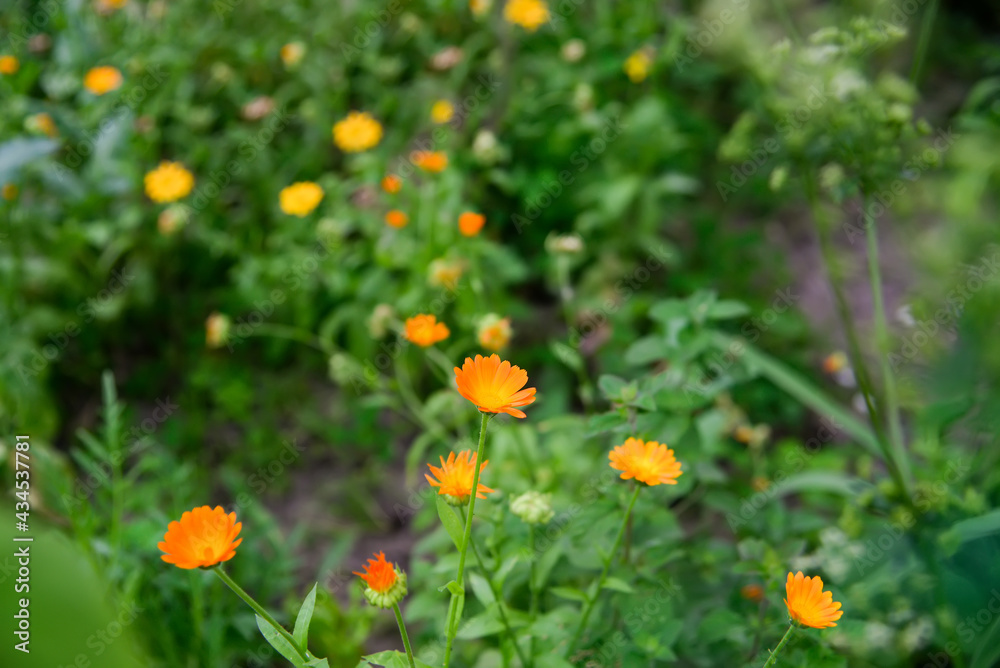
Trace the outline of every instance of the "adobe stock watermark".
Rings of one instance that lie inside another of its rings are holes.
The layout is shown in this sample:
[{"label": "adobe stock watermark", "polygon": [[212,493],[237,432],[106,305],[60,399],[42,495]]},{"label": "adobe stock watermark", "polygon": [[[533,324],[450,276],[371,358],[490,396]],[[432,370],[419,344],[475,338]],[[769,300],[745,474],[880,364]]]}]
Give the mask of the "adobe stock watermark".
[{"label": "adobe stock watermark", "polygon": [[[15,53],[22,52],[33,36],[44,31],[54,16],[61,10],[63,3],[58,0],[42,0],[36,4],[35,10],[30,16],[27,24],[20,27],[20,31],[11,31],[8,37],[8,50]],[[34,32],[29,32],[30,28]]]},{"label": "adobe stock watermark", "polygon": [[39,375],[51,363],[57,360],[73,339],[81,333],[84,326],[93,322],[112,299],[121,294],[135,277],[130,271],[130,266],[113,271],[107,285],[94,296],[80,303],[75,311],[80,320],[70,318],[62,328],[48,333],[41,348],[32,350],[23,357],[17,367],[18,376],[24,382]]},{"label": "adobe stock watermark", "polygon": [[[368,20],[361,25],[355,25],[353,38],[350,44],[346,43],[341,43],[341,53],[346,63],[351,64],[355,58],[359,56],[364,49],[371,45],[372,40],[380,34],[403,9],[403,3],[399,0],[392,0],[382,9],[373,9],[368,12]],[[356,18],[352,17],[352,21],[361,22],[364,18]]]},{"label": "adobe stock watermark", "polygon": [[564,190],[574,183],[580,174],[587,170],[623,132],[624,127],[621,123],[620,117],[614,116],[606,121],[598,134],[572,152],[569,161],[576,170],[564,169],[559,172],[556,180],[545,181],[541,184],[545,192],[538,196],[536,201],[528,202],[522,214],[513,213],[510,219],[519,235],[529,226],[558,198],[563,194]]},{"label": "adobe stock watermark", "polygon": [[749,154],[747,160],[740,164],[732,166],[729,181],[716,181],[716,187],[723,202],[727,201],[729,196],[735,193],[770,160],[771,156],[777,153],[782,145],[781,137],[785,137],[791,132],[800,128],[809,121],[814,113],[826,105],[831,93],[823,90],[816,84],[808,89],[805,101],[797,107],[789,112],[776,123],[775,128],[778,136],[771,136],[763,140]]},{"label": "adobe stock watermark", "polygon": [[102,661],[91,661],[102,656],[113,643],[124,633],[125,629],[134,623],[145,609],[140,607],[133,599],[119,611],[118,615],[103,628],[88,636],[86,640],[86,646],[89,651],[76,654],[72,662],[57,668],[95,668],[102,665]]},{"label": "adobe stock watermark", "polygon": [[722,9],[716,17],[703,19],[700,30],[696,32],[689,32],[686,38],[686,45],[675,60],[676,67],[681,72],[703,54],[706,49],[724,32],[726,28],[735,22],[740,14],[745,11],[750,4],[749,0],[730,0],[731,8]]}]

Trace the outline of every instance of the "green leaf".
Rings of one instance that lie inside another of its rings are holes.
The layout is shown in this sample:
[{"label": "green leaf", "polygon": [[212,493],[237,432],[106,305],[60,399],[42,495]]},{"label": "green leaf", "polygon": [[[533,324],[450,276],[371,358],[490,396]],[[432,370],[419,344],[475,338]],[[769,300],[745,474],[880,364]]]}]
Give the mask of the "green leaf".
[{"label": "green leaf", "polygon": [[469,578],[471,589],[478,600],[482,603],[484,607],[496,602],[493,591],[488,581],[480,575],[475,573],[470,573]]},{"label": "green leaf", "polygon": [[619,578],[611,576],[606,579],[606,580],[603,586],[604,589],[608,589],[618,591],[625,593],[634,593],[635,590],[627,583]]},{"label": "green leaf", "polygon": [[719,320],[730,319],[745,316],[751,311],[746,305],[741,302],[733,300],[721,300],[710,305],[707,311],[707,317],[710,319]]},{"label": "green leaf", "polygon": [[457,596],[463,596],[465,592],[463,588],[454,580],[453,580],[444,585],[438,588],[438,591],[442,592],[447,591]]},{"label": "green leaf", "polygon": [[54,151],[60,146],[60,142],[55,140],[38,138],[15,138],[0,145],[0,183],[12,182],[16,173],[25,165],[35,160],[46,156]]},{"label": "green leaf", "polygon": [[846,497],[854,497],[869,485],[859,478],[835,472],[815,471],[807,471],[792,475],[775,484],[771,491],[775,495],[782,496],[794,493],[813,492],[827,492],[842,495]]},{"label": "green leaf", "polygon": [[259,615],[256,615],[257,625],[262,634],[270,645],[280,654],[296,666],[302,666],[302,660],[295,648],[266,620]]},{"label": "green leaf", "polygon": [[315,658],[302,665],[308,666],[312,668],[330,668],[329,664],[329,660],[326,658]]},{"label": "green leaf", "polygon": [[562,342],[558,341],[550,341],[550,348],[555,356],[564,364],[573,370],[579,372],[583,370],[584,366],[583,358],[577,350]]},{"label": "green leaf", "polygon": [[583,602],[588,601],[586,594],[579,589],[567,587],[553,587],[548,590],[553,594],[561,598]]},{"label": "green leaf", "polygon": [[453,507],[448,504],[441,495],[435,495],[435,499],[439,517],[457,549],[461,550],[461,546],[464,538],[464,527],[462,521],[457,515]]},{"label": "green leaf", "polygon": [[599,377],[598,382],[598,386],[606,398],[613,400],[620,400],[622,393],[628,384],[625,380],[616,376],[608,374],[604,374]]},{"label": "green leaf", "polygon": [[475,616],[466,621],[461,627],[456,635],[457,639],[470,640],[496,634],[505,630],[502,622],[498,619],[497,615],[492,611],[496,609],[494,605],[492,609]]},{"label": "green leaf", "polygon": [[1000,531],[1000,509],[996,509],[979,516],[959,521],[950,528],[947,533],[958,540],[959,544],[985,537]]},{"label": "green leaf", "polygon": [[689,307],[687,303],[678,299],[668,299],[655,304],[649,309],[648,316],[652,319],[665,324],[675,320],[687,321],[690,315],[689,311]]},{"label": "green leaf", "polygon": [[318,582],[310,591],[305,598],[300,609],[295,622],[293,633],[293,637],[300,647],[304,648],[308,646],[308,633],[315,606]]},{"label": "green leaf", "polygon": [[662,337],[658,335],[651,335],[639,339],[632,344],[627,350],[625,354],[625,360],[629,365],[638,366],[665,359],[669,351],[666,343]]}]

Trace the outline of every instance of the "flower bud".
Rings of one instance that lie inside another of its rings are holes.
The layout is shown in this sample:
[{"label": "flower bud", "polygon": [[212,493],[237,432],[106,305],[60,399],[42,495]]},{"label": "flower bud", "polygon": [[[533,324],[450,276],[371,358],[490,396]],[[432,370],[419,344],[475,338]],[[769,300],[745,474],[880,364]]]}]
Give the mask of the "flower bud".
[{"label": "flower bud", "polygon": [[521,495],[512,498],[510,504],[511,512],[527,524],[544,524],[549,522],[555,514],[551,504],[551,495],[533,491],[529,491]]}]

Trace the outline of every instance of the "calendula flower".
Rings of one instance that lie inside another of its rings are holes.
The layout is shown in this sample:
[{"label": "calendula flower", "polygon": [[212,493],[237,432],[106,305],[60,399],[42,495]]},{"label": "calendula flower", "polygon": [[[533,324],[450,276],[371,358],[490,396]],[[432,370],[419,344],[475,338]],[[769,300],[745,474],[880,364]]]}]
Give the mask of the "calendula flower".
[{"label": "calendula flower", "polygon": [[295,183],[281,190],[279,196],[281,210],[286,214],[300,217],[304,217],[313,211],[318,206],[324,195],[322,188],[314,182],[307,181]]},{"label": "calendula flower", "polygon": [[373,148],[380,142],[383,132],[382,125],[366,112],[351,111],[343,120],[337,122],[333,127],[333,138],[336,145],[345,152],[362,152]]},{"label": "calendula flower", "polygon": [[444,170],[448,164],[448,159],[446,153],[439,151],[414,151],[410,157],[414,165],[425,171],[433,173],[438,173]]},{"label": "calendula flower", "polygon": [[477,331],[477,338],[480,345],[488,350],[494,351],[498,351],[506,347],[509,342],[512,335],[512,330],[509,318],[502,318],[499,316],[491,313],[483,317],[479,324]]},{"label": "calendula flower", "polygon": [[120,9],[127,4],[128,0],[96,0],[95,5],[98,12],[107,13]]},{"label": "calendula flower", "polygon": [[624,63],[623,68],[629,79],[634,83],[639,83],[647,78],[652,62],[652,57],[647,49],[641,49],[631,54]]},{"label": "calendula flower", "polygon": [[[440,456],[441,467],[436,467],[430,464],[427,465],[434,477],[425,473],[425,477],[430,485],[438,488],[438,494],[445,497],[446,502],[455,506],[463,506],[467,504],[471,496],[474,472],[478,456],[470,450],[465,450],[457,454],[452,451],[447,460]],[[495,491],[485,486],[480,479],[477,489],[476,498],[485,499],[485,493],[491,493]],[[481,474],[487,465],[489,460],[484,460],[479,468]]]},{"label": "calendula flower", "polygon": [[406,320],[404,327],[404,337],[411,342],[423,347],[428,347],[447,338],[450,334],[448,327],[443,323],[437,322],[436,316],[427,314],[419,314]]},{"label": "calendula flower", "polygon": [[162,542],[158,543],[158,548],[166,554],[161,555],[162,560],[183,569],[207,568],[231,559],[242,540],[235,537],[240,533],[242,525],[236,521],[236,512],[227,515],[221,505],[213,508],[206,505],[183,513],[179,521],[170,522]]},{"label": "calendula flower", "polygon": [[836,626],[836,621],[840,619],[843,613],[840,609],[841,603],[832,601],[832,593],[822,591],[823,583],[820,577],[806,577],[800,571],[793,575],[790,571],[787,576],[785,602],[790,616],[794,621],[802,625],[819,629]]},{"label": "calendula flower", "polygon": [[458,224],[461,234],[467,237],[472,237],[477,235],[485,223],[485,216],[474,212],[463,212],[459,217]]},{"label": "calendula flower", "polygon": [[159,203],[169,203],[180,199],[188,195],[194,187],[194,177],[184,166],[177,162],[162,161],[157,168],[146,174],[144,180],[145,190],[150,199]]},{"label": "calendula flower", "polygon": [[623,472],[619,476],[623,479],[633,479],[651,486],[662,484],[676,484],[676,480],[681,474],[681,465],[675,458],[673,450],[654,441],[647,442],[630,437],[621,445],[615,447],[609,454],[610,467]]},{"label": "calendula flower", "polygon": [[763,587],[758,584],[748,584],[741,587],[740,593],[743,598],[752,602],[759,602],[763,599],[764,593]]},{"label": "calendula flower", "polygon": [[546,3],[541,0],[507,0],[503,14],[507,22],[518,25],[532,33],[549,20],[549,11]]},{"label": "calendula flower", "polygon": [[85,88],[93,94],[99,96],[118,89],[122,85],[123,79],[121,72],[116,68],[109,66],[101,66],[89,70],[85,76],[83,84]]},{"label": "calendula flower", "polygon": [[7,201],[13,201],[17,196],[18,192],[18,188],[15,184],[9,183],[5,183],[0,190],[0,197]]},{"label": "calendula flower", "polygon": [[400,177],[392,174],[388,174],[382,179],[381,184],[383,191],[390,194],[396,194],[402,189],[402,181]]},{"label": "calendula flower", "polygon": [[20,62],[15,56],[9,55],[0,56],[0,74],[5,75],[11,75],[17,72],[20,67]]},{"label": "calendula flower", "polygon": [[506,413],[514,417],[525,419],[526,415],[518,407],[527,406],[535,401],[536,388],[522,389],[529,379],[525,371],[507,361],[501,361],[498,355],[494,354],[487,358],[477,355],[474,359],[466,358],[462,368],[455,367],[456,384],[460,394],[475,405],[481,412],[498,413]]},{"label": "calendula flower", "polygon": [[227,343],[231,326],[231,321],[229,317],[217,312],[213,312],[206,320],[206,345],[210,348],[219,348]]},{"label": "calendula flower", "polygon": [[25,121],[25,128],[31,132],[44,134],[50,137],[56,137],[59,133],[57,128],[52,118],[48,113],[42,112],[31,115]]},{"label": "calendula flower", "polygon": [[280,58],[287,67],[293,67],[299,63],[305,55],[306,49],[303,43],[297,41],[283,45],[280,50]]},{"label": "calendula flower", "polygon": [[492,0],[469,0],[469,5],[470,9],[475,16],[478,17],[485,15],[493,5]]},{"label": "calendula flower", "polygon": [[392,209],[386,213],[384,219],[387,225],[398,229],[406,226],[409,221],[408,215],[403,211],[396,209]]},{"label": "calendula flower", "polygon": [[834,374],[847,367],[848,365],[848,360],[846,354],[841,351],[836,351],[827,356],[823,361],[822,366],[824,372],[828,374]]},{"label": "calendula flower", "polygon": [[450,261],[440,258],[431,262],[428,269],[429,275],[429,283],[434,286],[444,287],[449,290],[454,290],[464,271],[464,263],[460,261]]},{"label": "calendula flower", "polygon": [[545,494],[535,491],[529,491],[521,495],[512,498],[510,502],[511,512],[527,524],[544,524],[549,522],[555,514],[551,502],[551,494]]},{"label": "calendula flower", "polygon": [[450,101],[441,99],[435,102],[432,106],[430,114],[431,118],[434,123],[441,124],[448,123],[452,118],[454,114],[454,108]]},{"label": "calendula flower", "polygon": [[368,559],[366,565],[362,567],[364,572],[352,572],[363,579],[367,586],[364,593],[367,600],[373,605],[380,608],[390,608],[399,603],[407,592],[407,579],[405,573],[391,562],[386,561],[384,552],[374,553],[375,559]]}]

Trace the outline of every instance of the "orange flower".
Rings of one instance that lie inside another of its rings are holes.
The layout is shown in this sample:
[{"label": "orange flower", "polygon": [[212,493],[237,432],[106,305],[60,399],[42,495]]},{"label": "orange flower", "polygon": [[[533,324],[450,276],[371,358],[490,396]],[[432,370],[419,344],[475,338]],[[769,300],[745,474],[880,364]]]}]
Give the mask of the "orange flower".
[{"label": "orange flower", "polygon": [[444,323],[437,323],[435,315],[419,314],[406,320],[404,335],[407,340],[422,347],[428,347],[447,338],[451,332]]},{"label": "orange flower", "polygon": [[820,577],[805,577],[801,571],[795,574],[788,573],[786,584],[786,595],[785,602],[790,616],[794,621],[802,625],[819,629],[836,626],[835,621],[840,619],[843,613],[840,609],[841,603],[832,601],[832,592],[823,592],[823,583]]},{"label": "orange flower", "polygon": [[352,572],[364,580],[369,588],[378,593],[384,593],[390,590],[396,582],[397,576],[393,563],[385,560],[384,552],[380,552],[373,555],[378,559],[368,559],[366,565],[363,566],[364,573],[356,572]]},{"label": "orange flower", "polygon": [[517,366],[513,366],[507,361],[501,361],[498,355],[494,354],[487,358],[477,355],[474,359],[466,358],[462,368],[455,367],[456,384],[460,394],[475,405],[481,412],[504,413],[520,418],[527,416],[516,407],[529,405],[535,401],[536,388],[521,389],[527,382],[528,378],[526,372]]},{"label": "orange flower", "polygon": [[93,94],[99,96],[118,89],[122,84],[123,78],[121,73],[118,69],[108,66],[100,66],[92,69],[88,71],[84,79],[84,87]]},{"label": "orange flower", "polygon": [[477,338],[480,345],[489,350],[494,351],[498,351],[505,347],[509,342],[512,335],[512,330],[509,318],[501,318],[495,314],[488,314],[480,322],[477,333]]},{"label": "orange flower", "polygon": [[409,223],[408,215],[403,211],[396,209],[394,209],[387,212],[384,219],[387,225],[398,229],[404,227]]},{"label": "orange flower", "polygon": [[[465,505],[471,495],[477,455],[469,450],[464,450],[457,455],[453,452],[449,454],[447,461],[440,456],[441,468],[427,464],[434,477],[425,473],[425,477],[431,486],[438,487],[438,494],[449,497],[448,501],[454,505]],[[484,493],[491,493],[495,491],[483,485],[481,480],[476,493],[477,499],[486,499]],[[481,473],[487,465],[489,460],[485,460],[479,467]]]},{"label": "orange flower", "polygon": [[621,471],[621,479],[633,479],[651,486],[662,484],[676,484],[676,480],[681,474],[681,464],[675,459],[674,452],[665,446],[654,441],[644,442],[638,439],[630,437],[621,445],[615,447],[609,454],[612,468]]},{"label": "orange flower", "polygon": [[747,584],[742,587],[740,591],[741,595],[743,598],[752,602],[759,602],[763,599],[764,591],[760,584]]},{"label": "orange flower", "polygon": [[382,189],[387,193],[392,194],[398,193],[401,189],[402,185],[402,180],[397,175],[389,174],[382,179],[381,184]]},{"label": "orange flower", "polygon": [[237,522],[235,511],[227,515],[221,506],[213,508],[206,505],[183,513],[180,521],[171,522],[162,542],[158,543],[158,548],[166,554],[161,555],[162,560],[183,569],[206,568],[231,559],[243,539],[235,539],[241,530],[242,524]]},{"label": "orange flower", "polygon": [[848,366],[848,360],[846,355],[840,351],[836,351],[827,356],[824,360],[822,365],[824,373],[833,374],[843,369]]},{"label": "orange flower", "polygon": [[17,72],[20,67],[20,62],[15,56],[9,55],[2,55],[0,58],[0,74],[7,75],[11,75]]},{"label": "orange flower", "polygon": [[458,223],[461,234],[467,237],[472,237],[477,235],[485,223],[485,216],[472,212],[464,212],[459,216]]},{"label": "orange flower", "polygon": [[439,151],[415,151],[409,156],[414,165],[427,172],[438,173],[444,170],[448,164],[448,159],[446,153]]}]

